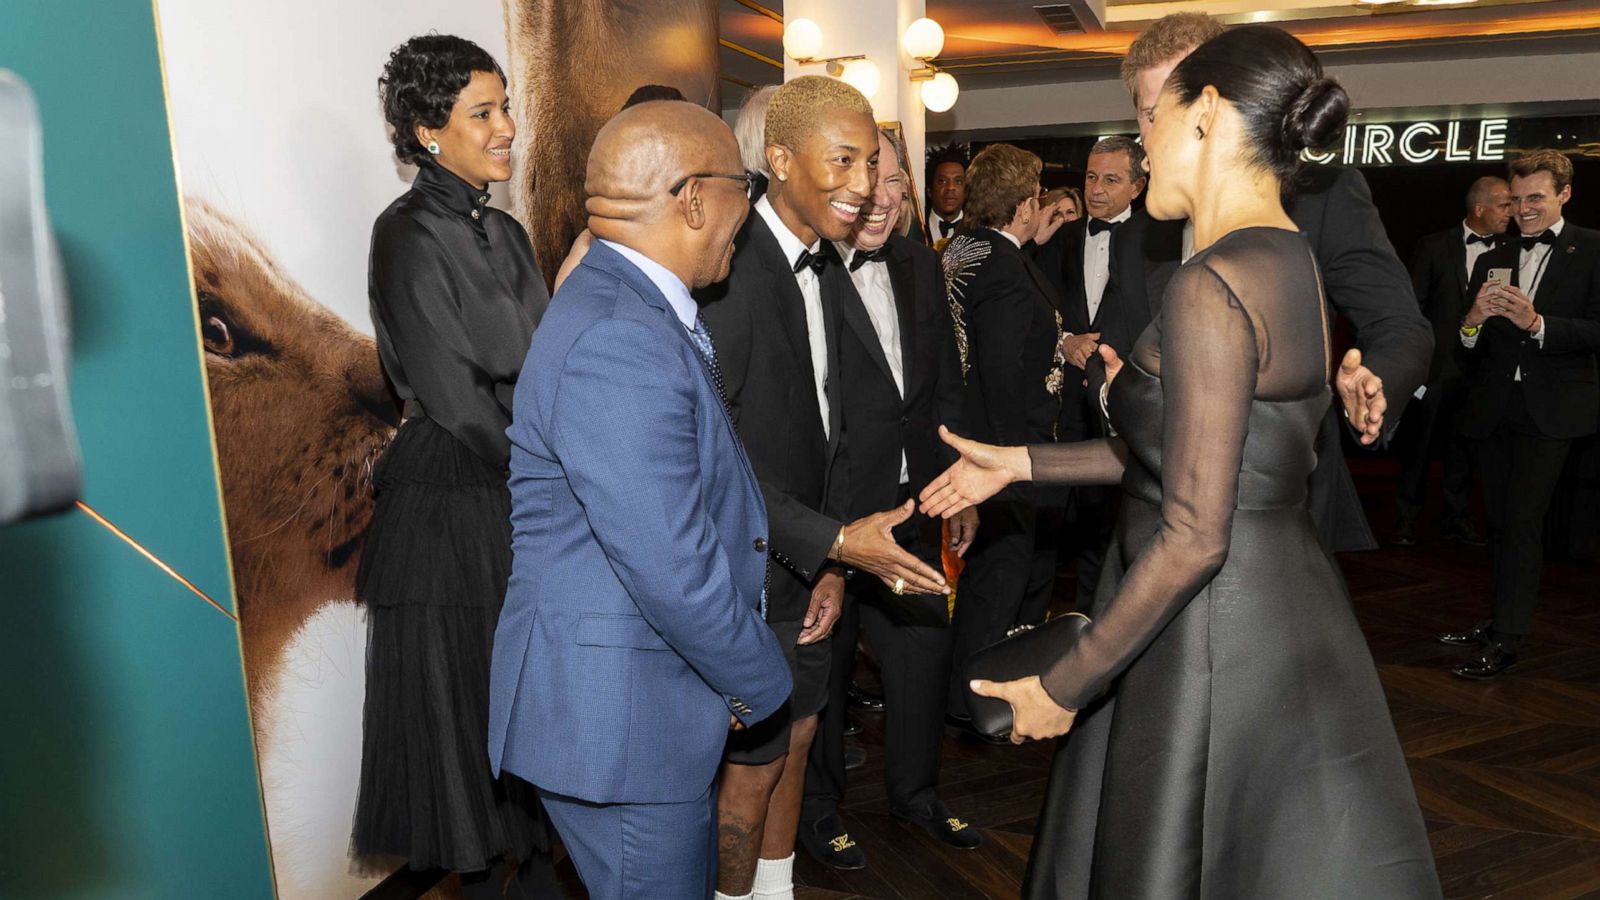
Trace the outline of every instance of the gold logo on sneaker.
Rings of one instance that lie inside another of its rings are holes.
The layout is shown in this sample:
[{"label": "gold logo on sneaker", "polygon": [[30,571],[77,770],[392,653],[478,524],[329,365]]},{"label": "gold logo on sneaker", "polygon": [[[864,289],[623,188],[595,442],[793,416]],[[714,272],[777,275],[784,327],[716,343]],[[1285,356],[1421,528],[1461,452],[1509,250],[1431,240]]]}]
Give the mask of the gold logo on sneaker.
[{"label": "gold logo on sneaker", "polygon": [[841,852],[857,845],[854,841],[850,839],[848,833],[844,833],[832,838],[829,843],[834,852]]},{"label": "gold logo on sneaker", "polygon": [[968,824],[955,817],[950,817],[945,820],[947,824],[952,832],[958,832],[969,827]]}]

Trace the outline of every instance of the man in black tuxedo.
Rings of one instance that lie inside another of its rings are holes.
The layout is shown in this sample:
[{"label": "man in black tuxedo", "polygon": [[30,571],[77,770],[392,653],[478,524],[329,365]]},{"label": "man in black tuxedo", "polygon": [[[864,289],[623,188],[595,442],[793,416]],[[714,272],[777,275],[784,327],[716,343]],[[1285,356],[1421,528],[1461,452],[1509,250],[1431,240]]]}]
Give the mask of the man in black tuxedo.
[{"label": "man in black tuxedo", "polygon": [[1539,149],[1510,164],[1510,186],[1521,236],[1481,255],[1468,288],[1474,301],[1461,323],[1457,336],[1470,386],[1462,418],[1462,431],[1476,442],[1485,490],[1494,585],[1493,618],[1465,631],[1441,634],[1442,643],[1480,647],[1475,657],[1452,668],[1454,674],[1473,679],[1491,679],[1515,667],[1520,639],[1531,631],[1543,561],[1543,521],[1572,440],[1597,432],[1600,396],[1596,357],[1600,350],[1600,232],[1564,222],[1562,208],[1571,197],[1572,163],[1558,151]]},{"label": "man in black tuxedo", "polygon": [[[1133,218],[1132,204],[1146,186],[1142,145],[1125,135],[1103,138],[1092,147],[1085,168],[1084,196],[1088,216],[1065,226],[1041,246],[1035,260],[1057,288],[1063,303],[1063,327],[1066,333],[1060,348],[1066,364],[1056,438],[1059,443],[1104,437],[1102,413],[1089,388],[1087,371],[1102,337],[1104,325],[1116,316],[1107,304],[1113,233]],[[1078,604],[1086,609],[1094,593],[1115,516],[1117,487],[1091,486],[1071,489],[1071,510],[1061,546],[1075,556]],[[1049,530],[1049,511],[1040,509],[1040,540],[1057,540]],[[1055,579],[1035,577],[1029,588],[1033,592],[1052,592]]]},{"label": "man in black tuxedo", "polygon": [[936,250],[942,250],[962,222],[963,210],[967,195],[965,159],[953,150],[947,150],[937,155],[929,169],[930,173],[929,184],[930,209],[928,220],[927,243]]},{"label": "man in black tuxedo", "polygon": [[1458,225],[1426,236],[1417,243],[1411,267],[1413,286],[1423,312],[1433,325],[1435,345],[1427,383],[1410,407],[1410,413],[1401,429],[1401,468],[1397,491],[1398,523],[1394,542],[1400,547],[1418,544],[1417,520],[1423,509],[1431,445],[1444,445],[1443,461],[1441,534],[1476,546],[1483,543],[1471,523],[1469,505],[1471,472],[1469,443],[1456,427],[1467,386],[1458,365],[1456,331],[1472,300],[1467,288],[1478,257],[1500,242],[1511,220],[1511,197],[1508,184],[1502,179],[1488,175],[1476,180],[1467,194],[1465,219]]},{"label": "man in black tuxedo", "polygon": [[765,127],[771,182],[737,237],[728,280],[697,294],[715,348],[730,413],[760,482],[768,512],[771,545],[766,618],[790,658],[795,687],[787,707],[759,725],[730,736],[719,789],[719,896],[742,897],[759,885],[764,894],[781,895],[789,884],[806,760],[819,712],[826,703],[831,649],[825,640],[842,605],[845,567],[859,568],[908,590],[944,592],[944,576],[894,544],[889,530],[911,516],[911,506],[845,521],[838,514],[850,493],[841,453],[843,430],[838,351],[838,304],[853,288],[826,241],[846,239],[876,185],[877,131],[869,103],[854,89],[834,79],[811,75],[786,82],[770,100]]},{"label": "man in black tuxedo", "polygon": [[[1347,353],[1334,379],[1346,418],[1363,445],[1388,440],[1407,400],[1424,381],[1432,353],[1432,330],[1417,306],[1407,274],[1388,240],[1365,181],[1358,170],[1319,165],[1308,172],[1286,210],[1308,238],[1319,265],[1328,302],[1355,325],[1358,347]],[[1187,222],[1151,220],[1142,210],[1113,235],[1111,284],[1107,289],[1116,321],[1106,323],[1101,338],[1124,358],[1160,306],[1167,282],[1193,247]],[[1224,30],[1223,24],[1201,13],[1178,13],[1159,20],[1134,41],[1122,64],[1122,77],[1134,99],[1141,136],[1148,131],[1157,96],[1174,67],[1195,48]],[[1308,503],[1327,547],[1335,551],[1376,548],[1340,448],[1337,417],[1330,411],[1319,436],[1317,466],[1310,480]],[[1103,374],[1090,382],[1098,390]]]},{"label": "man in black tuxedo", "polygon": [[[963,398],[961,373],[938,256],[928,248],[895,232],[905,186],[898,146],[880,132],[880,179],[869,210],[849,241],[837,245],[856,290],[841,295],[839,365],[851,495],[846,516],[900,506],[956,459],[937,434],[940,423],[958,431]],[[830,695],[808,765],[799,842],[820,862],[838,868],[862,868],[866,858],[836,815],[846,787],[844,753],[845,695],[854,664],[858,630],[864,628],[881,661],[887,721],[885,775],[890,811],[899,821],[918,825],[943,842],[967,850],[980,844],[978,833],[943,805],[937,790],[951,642],[946,594],[896,596],[877,579],[850,578],[848,601],[834,638]],[[894,529],[898,542],[937,568],[943,541],[940,521],[919,514]],[[971,544],[979,523],[976,509],[951,520],[950,548],[959,555]]]}]

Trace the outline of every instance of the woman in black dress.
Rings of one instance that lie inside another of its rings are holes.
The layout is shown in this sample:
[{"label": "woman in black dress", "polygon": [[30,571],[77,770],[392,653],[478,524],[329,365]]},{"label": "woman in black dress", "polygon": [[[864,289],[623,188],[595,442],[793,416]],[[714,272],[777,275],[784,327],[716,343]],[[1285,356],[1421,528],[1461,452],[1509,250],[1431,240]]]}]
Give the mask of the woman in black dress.
[{"label": "woman in black dress", "polygon": [[[1019,444],[1053,440],[1062,386],[1062,359],[1057,352],[1062,322],[1054,290],[1025,249],[1045,222],[1039,204],[1041,160],[1034,154],[1003,143],[980,151],[966,171],[967,191],[961,228],[941,253],[965,387],[964,420],[978,440]],[[979,513],[982,526],[967,557],[952,621],[954,673],[947,710],[956,721],[967,721],[966,690],[959,673],[968,654],[1000,638],[1015,625],[1043,621],[1045,604],[1028,604],[1029,568],[1035,552],[1035,506],[1030,497],[1012,493],[984,504]]]},{"label": "woman in black dress", "polygon": [[352,844],[356,856],[403,856],[412,868],[460,871],[466,895],[500,896],[505,875],[496,863],[533,861],[547,852],[549,836],[532,787],[509,776],[492,778],[486,749],[489,663],[494,632],[511,562],[506,428],[514,385],[548,296],[525,230],[509,215],[488,205],[488,183],[508,180],[513,133],[503,71],[486,51],[456,36],[429,35],[414,38],[393,51],[378,84],[398,157],[419,167],[413,186],[377,218],[371,247],[369,297],[381,362],[403,405],[404,422],[375,469],[376,508],[358,572],[357,595],[367,606],[369,631],[362,767]]},{"label": "woman in black dress", "polygon": [[922,495],[928,512],[948,514],[1015,481],[1122,485],[1121,515],[1090,625],[1074,649],[1030,678],[972,688],[1012,703],[1015,740],[1072,734],[1060,745],[1030,866],[1028,896],[1047,898],[1438,898],[1440,891],[1420,812],[1376,673],[1336,564],[1322,546],[1305,503],[1319,423],[1330,401],[1328,331],[1318,271],[1309,246],[1283,210],[1279,191],[1293,179],[1302,149],[1324,146],[1344,124],[1349,99],[1300,41],[1276,29],[1251,25],[1212,39],[1178,65],[1159,97],[1147,146],[1152,179],[1147,208],[1156,219],[1191,218],[1197,252],[1170,282],[1160,316],[1141,335],[1109,390],[1108,409],[1120,439],[1004,449],[953,438],[964,457]]}]

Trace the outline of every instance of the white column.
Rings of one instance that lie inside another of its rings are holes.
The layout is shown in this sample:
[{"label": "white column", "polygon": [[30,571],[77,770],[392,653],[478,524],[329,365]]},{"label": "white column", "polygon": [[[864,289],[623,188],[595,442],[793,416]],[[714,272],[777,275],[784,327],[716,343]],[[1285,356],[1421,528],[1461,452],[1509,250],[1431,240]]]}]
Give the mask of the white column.
[{"label": "white column", "polygon": [[[920,84],[909,81],[909,71],[921,65],[901,54],[900,42],[907,25],[925,16],[925,0],[784,0],[785,22],[804,17],[818,23],[824,38],[818,58],[864,55],[878,66],[881,83],[871,101],[879,123],[899,122],[907,154],[907,166],[917,184],[919,209],[924,198],[925,111],[920,98]],[[785,56],[785,80],[802,75],[826,75],[824,64],[800,64]]]}]

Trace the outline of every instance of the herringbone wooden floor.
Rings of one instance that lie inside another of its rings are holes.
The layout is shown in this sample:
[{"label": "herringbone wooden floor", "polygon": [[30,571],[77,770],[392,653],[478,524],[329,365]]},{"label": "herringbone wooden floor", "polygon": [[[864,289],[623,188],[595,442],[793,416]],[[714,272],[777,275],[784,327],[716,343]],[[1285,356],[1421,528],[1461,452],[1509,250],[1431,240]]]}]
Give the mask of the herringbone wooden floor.
[{"label": "herringbone wooden floor", "polygon": [[[1428,827],[1446,897],[1506,900],[1600,900],[1600,567],[1553,560],[1547,567],[1536,634],[1524,643],[1520,672],[1487,685],[1464,681],[1444,671],[1462,652],[1433,642],[1433,632],[1470,624],[1488,607],[1487,550],[1444,543],[1425,531],[1423,546],[1344,555],[1340,561],[1380,672]],[[853,773],[842,816],[870,862],[866,871],[837,873],[798,853],[796,878],[800,900],[983,898],[1017,898],[1048,771],[1050,746],[995,747],[947,736],[940,793],[950,807],[984,832],[985,846],[974,852],[957,852],[891,820],[884,799],[882,717],[858,714],[869,761]],[[1392,477],[1358,477],[1370,520],[1386,542],[1392,517]],[[863,663],[858,680],[872,687],[876,677]],[[562,862],[564,882],[577,885],[569,862]]]}]

